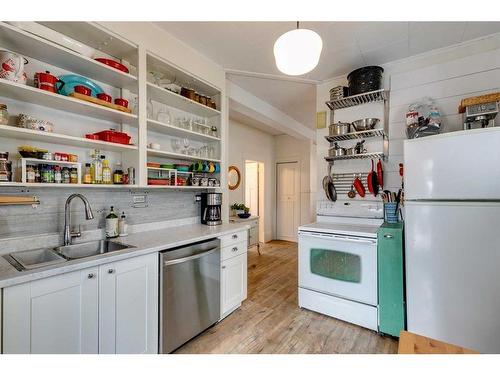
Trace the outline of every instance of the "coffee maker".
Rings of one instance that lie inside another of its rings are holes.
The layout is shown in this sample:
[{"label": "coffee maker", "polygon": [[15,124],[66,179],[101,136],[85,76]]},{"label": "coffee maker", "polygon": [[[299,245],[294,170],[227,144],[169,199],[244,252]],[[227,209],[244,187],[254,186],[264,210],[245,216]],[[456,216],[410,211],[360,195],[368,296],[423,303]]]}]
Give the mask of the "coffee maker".
[{"label": "coffee maker", "polygon": [[213,226],[222,224],[221,216],[222,194],[220,193],[201,193],[201,223],[207,225]]}]

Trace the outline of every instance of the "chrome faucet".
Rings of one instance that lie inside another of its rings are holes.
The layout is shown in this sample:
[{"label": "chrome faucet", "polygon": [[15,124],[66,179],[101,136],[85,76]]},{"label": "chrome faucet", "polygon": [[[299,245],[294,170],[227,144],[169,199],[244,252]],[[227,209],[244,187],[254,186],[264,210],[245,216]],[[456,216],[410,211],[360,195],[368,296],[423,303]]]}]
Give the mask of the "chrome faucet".
[{"label": "chrome faucet", "polygon": [[70,208],[70,204],[73,199],[77,197],[83,201],[85,208],[86,220],[90,220],[94,218],[92,210],[90,204],[86,198],[81,194],[71,194],[67,199],[65,205],[65,215],[64,238],[64,246],[71,245],[72,238],[81,236],[80,228],[77,232],[72,232],[70,228],[71,219]]}]

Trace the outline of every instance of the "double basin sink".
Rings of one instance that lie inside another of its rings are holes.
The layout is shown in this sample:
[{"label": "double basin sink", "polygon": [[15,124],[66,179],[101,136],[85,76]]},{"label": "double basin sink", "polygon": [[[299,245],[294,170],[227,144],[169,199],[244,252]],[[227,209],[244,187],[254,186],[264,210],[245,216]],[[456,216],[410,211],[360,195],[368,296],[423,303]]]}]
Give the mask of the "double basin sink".
[{"label": "double basin sink", "polygon": [[71,260],[85,258],[135,247],[133,246],[114,242],[107,240],[98,240],[96,241],[81,243],[53,248],[48,248],[24,251],[9,254],[12,259],[17,263],[16,266],[21,266],[22,270],[27,270],[44,267],[61,263]]}]

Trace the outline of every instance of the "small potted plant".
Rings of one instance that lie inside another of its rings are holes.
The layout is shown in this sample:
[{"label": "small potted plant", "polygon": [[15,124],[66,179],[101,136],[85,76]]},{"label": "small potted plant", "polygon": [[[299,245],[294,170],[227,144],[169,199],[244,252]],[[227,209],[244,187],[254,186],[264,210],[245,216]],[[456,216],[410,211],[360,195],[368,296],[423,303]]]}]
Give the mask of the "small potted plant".
[{"label": "small potted plant", "polygon": [[230,207],[237,216],[241,218],[248,218],[252,215],[249,213],[250,209],[250,208],[246,206],[242,203],[235,203]]}]

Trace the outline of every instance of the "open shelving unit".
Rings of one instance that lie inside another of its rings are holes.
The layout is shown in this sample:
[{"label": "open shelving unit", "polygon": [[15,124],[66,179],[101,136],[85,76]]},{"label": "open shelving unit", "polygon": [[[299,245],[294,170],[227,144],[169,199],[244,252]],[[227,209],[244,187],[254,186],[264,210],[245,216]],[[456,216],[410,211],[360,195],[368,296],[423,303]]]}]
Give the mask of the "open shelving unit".
[{"label": "open shelving unit", "polygon": [[[90,58],[60,44],[58,39],[49,40],[18,27],[15,23],[0,22],[0,48],[12,51],[34,61],[35,65],[30,65],[33,71],[56,70],[80,75],[108,86],[115,94],[130,100],[140,93],[146,98],[136,98],[136,107],[133,114],[113,109],[86,101],[42,90],[31,86],[33,76],[29,76],[28,85],[0,79],[0,96],[12,103],[17,110],[10,111],[11,117],[21,113],[37,116],[40,112],[46,115],[54,110],[63,112],[52,115],[55,126],[53,133],[12,126],[15,121],[10,121],[9,125],[0,125],[0,145],[6,145],[15,166],[16,146],[39,142],[48,150],[53,145],[59,145],[57,151],[85,154],[87,158],[92,149],[114,153],[110,156],[117,162],[121,160],[123,167],[133,166],[136,170],[136,185],[55,184],[11,182],[0,183],[0,187],[38,187],[116,189],[133,189],[137,188],[187,190],[221,189],[213,186],[151,186],[147,184],[148,171],[147,162],[148,158],[170,161],[183,161],[189,163],[198,161],[222,163],[222,122],[224,117],[220,109],[221,91],[202,79],[193,75],[165,59],[117,35],[95,22],[40,22],[40,24],[96,50]],[[212,97],[216,103],[217,109],[202,104],[148,81],[148,74],[153,71],[175,78],[175,84],[191,88],[204,95]],[[173,121],[167,124],[140,114],[147,113],[146,104],[151,101],[157,102],[188,118],[193,117],[197,125],[192,128],[186,128]],[[85,134],[93,132],[85,128],[85,119],[89,120],[92,129],[117,129],[133,135],[135,144],[124,145],[85,138]],[[209,147],[215,150],[213,158],[206,158],[175,152],[171,148],[172,138],[187,139],[193,148]],[[105,57],[119,61],[129,67],[130,73],[125,73],[94,60],[94,57]],[[59,124],[67,119],[66,112],[69,117],[68,123],[74,116],[77,128],[70,128],[69,124]],[[151,142],[163,142],[161,150],[155,150],[148,147]],[[202,131],[200,126],[217,127],[216,137],[209,131]],[[82,166],[91,160],[78,159]]]}]

